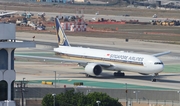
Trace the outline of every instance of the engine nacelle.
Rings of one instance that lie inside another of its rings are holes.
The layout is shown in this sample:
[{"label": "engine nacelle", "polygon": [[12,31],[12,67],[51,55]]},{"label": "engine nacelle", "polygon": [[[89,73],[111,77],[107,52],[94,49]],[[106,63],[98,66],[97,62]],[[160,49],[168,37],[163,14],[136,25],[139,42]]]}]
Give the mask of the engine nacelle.
[{"label": "engine nacelle", "polygon": [[88,63],[85,67],[85,71],[88,75],[95,76],[100,75],[102,72],[102,67],[99,65],[95,63]]}]

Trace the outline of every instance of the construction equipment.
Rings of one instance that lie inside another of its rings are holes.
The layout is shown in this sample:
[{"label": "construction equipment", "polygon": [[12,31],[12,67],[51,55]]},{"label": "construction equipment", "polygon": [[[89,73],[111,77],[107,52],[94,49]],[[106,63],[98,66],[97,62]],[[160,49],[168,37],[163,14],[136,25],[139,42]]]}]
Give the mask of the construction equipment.
[{"label": "construction equipment", "polygon": [[151,23],[153,25],[162,25],[162,24],[161,20],[152,20]]},{"label": "construction equipment", "polygon": [[29,21],[27,23],[28,27],[29,26],[33,28],[33,29],[37,29],[37,24],[36,26],[33,22]]},{"label": "construction equipment", "polygon": [[169,26],[175,26],[180,25],[180,21],[178,20],[163,20],[165,21],[157,20],[152,20],[151,23],[152,25],[156,25]]},{"label": "construction equipment", "polygon": [[22,20],[18,19],[16,21],[16,25],[19,26],[26,26],[27,24],[27,18],[22,18]]}]

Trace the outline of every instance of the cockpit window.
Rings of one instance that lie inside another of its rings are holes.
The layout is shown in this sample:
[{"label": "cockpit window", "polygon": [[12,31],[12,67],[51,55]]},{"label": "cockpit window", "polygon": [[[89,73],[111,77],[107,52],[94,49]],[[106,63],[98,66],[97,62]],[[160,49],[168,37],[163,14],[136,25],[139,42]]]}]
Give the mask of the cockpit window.
[{"label": "cockpit window", "polygon": [[163,64],[163,62],[155,62],[154,64],[156,65],[161,64]]}]

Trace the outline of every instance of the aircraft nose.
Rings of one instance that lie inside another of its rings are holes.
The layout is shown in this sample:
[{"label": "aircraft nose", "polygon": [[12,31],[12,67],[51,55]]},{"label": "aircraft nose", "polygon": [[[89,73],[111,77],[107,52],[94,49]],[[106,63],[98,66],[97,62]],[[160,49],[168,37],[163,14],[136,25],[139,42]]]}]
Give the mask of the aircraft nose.
[{"label": "aircraft nose", "polygon": [[159,72],[162,72],[164,69],[164,65],[163,64],[158,66],[160,67],[158,68]]}]

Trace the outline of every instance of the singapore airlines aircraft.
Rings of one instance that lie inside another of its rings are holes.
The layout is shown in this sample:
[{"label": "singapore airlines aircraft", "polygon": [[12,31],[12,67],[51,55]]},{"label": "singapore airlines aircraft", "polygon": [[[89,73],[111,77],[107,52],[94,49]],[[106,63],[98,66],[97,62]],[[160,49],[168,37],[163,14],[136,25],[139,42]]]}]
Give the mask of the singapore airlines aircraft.
[{"label": "singapore airlines aircraft", "polygon": [[55,21],[57,33],[58,42],[59,46],[58,48],[54,48],[54,52],[60,56],[61,58],[42,57],[34,56],[30,56],[28,57],[35,58],[46,59],[53,60],[57,60],[71,62],[75,62],[84,67],[85,69],[86,76],[97,76],[101,74],[103,70],[103,69],[116,71],[118,71],[114,73],[114,76],[125,76],[123,75],[125,74],[120,71],[125,71],[134,72],[146,75],[148,74],[152,74],[153,76],[152,81],[154,82],[156,81],[156,77],[159,73],[163,71],[164,66],[162,61],[156,57],[161,56],[169,53],[171,52],[164,52],[152,55],[141,54],[135,53],[122,52],[118,51],[105,50],[88,48],[78,47],[72,47],[68,41],[68,40],[61,26],[58,18],[56,18]]}]

